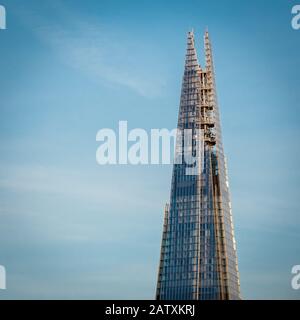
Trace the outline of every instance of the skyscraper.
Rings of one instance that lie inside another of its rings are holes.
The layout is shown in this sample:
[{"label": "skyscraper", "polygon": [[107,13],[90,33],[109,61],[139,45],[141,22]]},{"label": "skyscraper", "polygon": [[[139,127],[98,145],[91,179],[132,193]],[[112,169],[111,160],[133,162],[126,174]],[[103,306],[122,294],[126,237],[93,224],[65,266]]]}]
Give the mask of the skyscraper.
[{"label": "skyscraper", "polygon": [[[181,134],[176,143],[176,158],[182,161],[175,161],[173,168],[170,201],[165,208],[163,231],[156,294],[156,300],[166,300],[189,299],[193,300],[232,299],[240,299],[239,275],[238,270],[229,191],[226,163],[223,149],[218,105],[217,100],[212,53],[208,30],[204,37],[206,66],[202,69],[198,62],[193,32],[188,32],[186,60],[181,93],[180,107],[178,121],[178,131],[191,131],[191,138],[188,144]],[[196,157],[196,164],[187,162],[183,154],[186,149],[190,150],[191,154]]]}]

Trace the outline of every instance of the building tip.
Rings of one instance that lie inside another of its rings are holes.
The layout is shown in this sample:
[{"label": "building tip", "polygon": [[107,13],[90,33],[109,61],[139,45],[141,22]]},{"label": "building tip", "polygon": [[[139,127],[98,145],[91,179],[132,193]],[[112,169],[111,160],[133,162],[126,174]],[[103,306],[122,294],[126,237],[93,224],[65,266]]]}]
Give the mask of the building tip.
[{"label": "building tip", "polygon": [[[205,34],[204,32],[205,37],[209,37],[209,30],[207,25],[205,28]],[[189,32],[188,30],[188,36],[194,36],[194,28],[191,28]]]},{"label": "building tip", "polygon": [[188,31],[187,36],[187,38],[191,40],[194,39],[194,34],[193,29],[190,31]]}]

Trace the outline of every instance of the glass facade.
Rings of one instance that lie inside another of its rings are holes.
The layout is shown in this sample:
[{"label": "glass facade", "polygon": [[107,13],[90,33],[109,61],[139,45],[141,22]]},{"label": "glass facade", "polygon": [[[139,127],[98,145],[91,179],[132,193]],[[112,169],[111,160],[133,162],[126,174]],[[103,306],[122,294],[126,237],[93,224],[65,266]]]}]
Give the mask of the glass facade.
[{"label": "glass facade", "polygon": [[[193,32],[188,32],[187,50],[182,87],[178,124],[179,132],[188,131],[190,139],[184,139],[184,135],[177,135],[176,160],[173,169],[170,202],[165,208],[163,230],[156,296],[157,300],[201,300],[224,299],[240,299],[239,279],[228,184],[226,165],[223,149],[218,106],[215,85],[212,52],[208,32],[205,33],[205,55],[206,65],[204,70],[199,65],[195,48]],[[186,149],[197,159],[196,164],[186,161],[185,154]]]}]

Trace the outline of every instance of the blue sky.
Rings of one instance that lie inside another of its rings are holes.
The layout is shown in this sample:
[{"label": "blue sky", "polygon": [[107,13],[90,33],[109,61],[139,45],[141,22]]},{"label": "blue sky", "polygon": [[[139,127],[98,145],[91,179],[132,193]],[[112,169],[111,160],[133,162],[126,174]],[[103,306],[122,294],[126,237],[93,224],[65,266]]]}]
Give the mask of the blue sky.
[{"label": "blue sky", "polygon": [[17,298],[150,299],[154,297],[161,236],[164,203],[169,199],[172,166],[98,166],[95,159],[97,144],[94,137],[100,128],[117,128],[118,120],[127,120],[130,128],[172,128],[176,127],[187,32],[194,27],[199,59],[203,65],[203,32],[208,25],[213,45],[217,83],[225,150],[227,155],[242,293],[245,299],[300,298],[300,291],[291,290],[291,267],[300,263],[299,166],[300,32],[291,28],[291,8],[298,1],[276,0],[236,1],[232,0],[208,1],[116,1],[84,1],[56,0],[34,1],[0,0],[7,10],[7,31],[0,30],[0,262],[7,269],[7,291],[0,291],[0,299]]}]

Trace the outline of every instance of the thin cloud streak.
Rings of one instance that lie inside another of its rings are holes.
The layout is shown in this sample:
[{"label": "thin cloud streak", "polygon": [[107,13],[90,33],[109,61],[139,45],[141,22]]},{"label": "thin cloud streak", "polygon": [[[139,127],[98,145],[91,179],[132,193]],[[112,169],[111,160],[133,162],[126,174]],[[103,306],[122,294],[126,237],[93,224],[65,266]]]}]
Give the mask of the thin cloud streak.
[{"label": "thin cloud streak", "polygon": [[116,192],[116,183],[108,184],[106,179],[105,185],[95,178],[89,177],[83,174],[71,171],[63,170],[51,166],[33,165],[25,166],[27,165],[11,166],[6,165],[1,168],[0,165],[0,189],[4,189],[13,192],[26,192],[38,194],[55,194],[64,197],[85,200],[92,204],[101,205],[105,203],[122,203],[133,204],[136,206],[149,206],[150,203],[141,199],[133,198],[129,191],[123,190],[120,192]]},{"label": "thin cloud streak", "polygon": [[[62,15],[62,19],[50,20],[43,16],[32,11],[27,7],[19,7],[16,9],[21,20],[28,28],[32,30],[36,37],[59,57],[63,63],[90,77],[95,81],[105,85],[117,85],[125,87],[144,97],[151,98],[161,95],[166,85],[166,80],[160,69],[156,74],[144,62],[143,56],[148,54],[143,43],[137,46],[137,39],[126,34],[124,35],[122,31],[115,32],[98,23],[88,23],[86,18],[70,10],[63,9],[60,4],[59,9],[59,14]],[[123,38],[127,38],[126,42]]]}]

